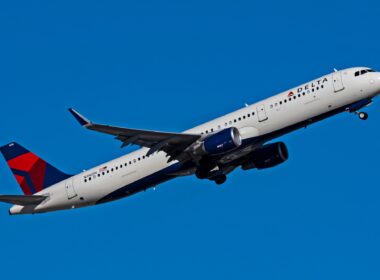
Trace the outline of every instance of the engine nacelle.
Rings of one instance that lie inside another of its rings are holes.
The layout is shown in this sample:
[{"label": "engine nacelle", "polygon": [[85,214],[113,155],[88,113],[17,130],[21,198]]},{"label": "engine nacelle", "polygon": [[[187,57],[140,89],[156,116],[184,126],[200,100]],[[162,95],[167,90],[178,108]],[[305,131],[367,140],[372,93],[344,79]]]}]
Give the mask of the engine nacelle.
[{"label": "engine nacelle", "polygon": [[241,146],[242,144],[242,138],[237,128],[233,127],[234,128],[229,128],[221,131],[210,136],[203,140],[203,143],[194,151],[198,154],[203,155],[217,155],[229,152]]},{"label": "engine nacelle", "polygon": [[282,142],[275,143],[266,145],[259,149],[255,151],[250,155],[251,159],[246,162],[242,164],[242,169],[244,170],[255,169],[253,168],[262,169],[271,168],[287,161],[289,157],[287,146]]}]

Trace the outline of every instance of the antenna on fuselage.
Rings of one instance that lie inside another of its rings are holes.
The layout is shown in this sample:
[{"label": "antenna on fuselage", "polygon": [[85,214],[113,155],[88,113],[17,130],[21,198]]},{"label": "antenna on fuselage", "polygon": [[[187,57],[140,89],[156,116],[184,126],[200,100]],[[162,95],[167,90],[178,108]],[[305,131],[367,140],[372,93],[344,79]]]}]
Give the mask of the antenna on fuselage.
[{"label": "antenna on fuselage", "polygon": [[244,107],[249,107],[249,104],[247,103],[243,104],[246,106]]},{"label": "antenna on fuselage", "polygon": [[334,72],[338,72],[339,71],[335,68],[334,67]]}]

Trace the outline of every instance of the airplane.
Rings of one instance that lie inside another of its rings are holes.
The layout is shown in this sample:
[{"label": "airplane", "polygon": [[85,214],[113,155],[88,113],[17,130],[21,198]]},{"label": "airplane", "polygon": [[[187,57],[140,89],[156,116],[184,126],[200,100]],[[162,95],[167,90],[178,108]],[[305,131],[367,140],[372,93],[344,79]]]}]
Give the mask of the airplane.
[{"label": "airplane", "polygon": [[229,174],[238,168],[245,170],[272,168],[287,161],[289,157],[287,146],[282,142],[271,142],[284,135],[343,112],[355,113],[361,120],[366,120],[369,115],[361,110],[371,104],[373,99],[380,93],[380,73],[366,67],[356,67],[334,72],[231,113],[210,121],[181,133],[173,133],[125,128],[94,123],[73,109],[68,109],[74,118],[86,129],[112,135],[122,143],[122,147],[133,145],[141,146],[138,150],[75,175],[66,174],[36,155],[15,142],[2,146],[0,150],[25,195],[0,195],[0,201],[14,205],[9,210],[10,215],[44,213],[54,211],[92,206],[121,199],[149,189],[177,177],[193,175],[200,179],[212,181],[219,185],[225,183]]}]

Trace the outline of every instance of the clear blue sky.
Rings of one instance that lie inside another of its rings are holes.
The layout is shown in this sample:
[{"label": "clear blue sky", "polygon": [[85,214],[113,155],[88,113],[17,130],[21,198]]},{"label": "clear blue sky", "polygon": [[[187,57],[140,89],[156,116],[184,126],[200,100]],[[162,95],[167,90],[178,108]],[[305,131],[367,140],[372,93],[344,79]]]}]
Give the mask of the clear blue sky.
[{"label": "clear blue sky", "polygon": [[[0,90],[1,94],[0,127],[0,142],[4,144],[16,140],[66,172],[75,173],[128,152],[110,137],[82,130],[65,109],[73,107],[98,122],[138,128],[171,131],[180,131],[231,111],[332,71],[353,66],[368,66],[380,70],[379,1],[373,1],[149,1],[3,1],[0,5]],[[268,171],[234,172],[223,187],[191,177],[174,180],[146,193],[110,204],[86,209],[32,216],[8,217],[8,205],[0,204],[0,272],[4,279],[224,279],[380,279],[380,194],[378,176],[380,103],[367,109],[371,118],[365,123],[352,115],[344,114],[282,138],[288,145],[292,157],[286,164]],[[20,191],[5,163],[0,161],[1,193],[16,194]]]}]

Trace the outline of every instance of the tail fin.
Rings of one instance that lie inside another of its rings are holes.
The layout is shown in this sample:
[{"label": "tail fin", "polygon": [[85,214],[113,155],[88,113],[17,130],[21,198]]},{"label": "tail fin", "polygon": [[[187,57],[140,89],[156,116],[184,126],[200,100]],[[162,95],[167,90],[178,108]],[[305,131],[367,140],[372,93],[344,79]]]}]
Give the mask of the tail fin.
[{"label": "tail fin", "polygon": [[25,195],[32,195],[46,188],[70,177],[70,176],[60,171],[36,155],[26,149],[17,143],[11,143],[5,146],[0,147],[0,151],[3,155]]}]

